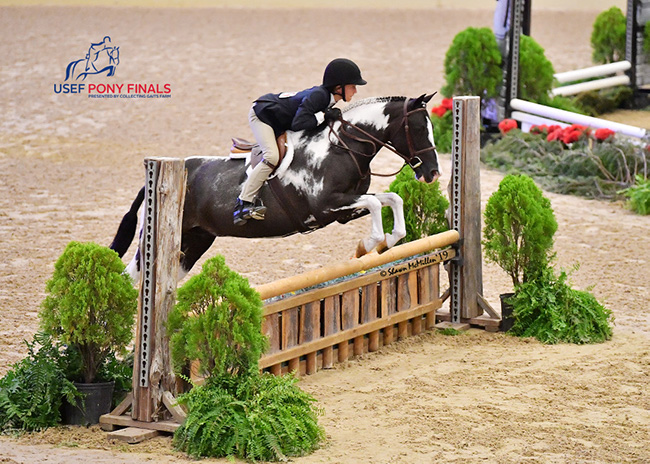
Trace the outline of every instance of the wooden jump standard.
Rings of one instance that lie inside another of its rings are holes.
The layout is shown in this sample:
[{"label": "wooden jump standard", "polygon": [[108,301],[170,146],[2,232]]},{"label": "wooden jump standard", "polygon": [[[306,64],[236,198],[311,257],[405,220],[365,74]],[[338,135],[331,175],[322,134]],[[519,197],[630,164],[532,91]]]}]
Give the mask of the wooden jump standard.
[{"label": "wooden jump standard", "polygon": [[[260,286],[257,290],[265,301],[263,331],[269,338],[270,348],[260,361],[260,367],[277,374],[289,371],[311,374],[320,368],[331,367],[335,361],[346,361],[352,355],[374,351],[398,338],[417,334],[436,325],[436,319],[447,320],[441,325],[462,328],[474,323],[496,331],[500,319],[482,297],[480,232],[479,131],[479,97],[454,98],[454,127],[449,218],[451,230],[392,248],[382,255],[372,254],[346,262]],[[174,403],[178,388],[171,366],[169,343],[165,328],[168,313],[174,305],[180,252],[180,239],[186,177],[183,159],[149,158],[145,160],[146,174],[144,231],[140,246],[142,262],[133,382],[133,390],[115,410],[99,419],[102,428],[129,427],[115,432],[109,437],[131,442],[141,441],[161,431],[172,432],[184,421],[185,413]],[[269,299],[355,273],[363,273],[356,277],[274,301]],[[447,261],[450,278],[450,288],[440,296],[439,264]],[[450,311],[444,314],[437,311],[448,296],[450,300]],[[389,267],[371,270],[390,263]]]}]

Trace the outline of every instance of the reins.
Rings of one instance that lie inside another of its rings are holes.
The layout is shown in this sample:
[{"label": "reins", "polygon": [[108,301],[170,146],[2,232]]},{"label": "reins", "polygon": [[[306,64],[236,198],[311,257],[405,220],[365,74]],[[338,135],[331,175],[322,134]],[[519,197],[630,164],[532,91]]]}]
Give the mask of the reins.
[{"label": "reins", "polygon": [[[338,118],[342,125],[341,132],[351,139],[361,143],[368,143],[372,145],[373,151],[371,155],[354,150],[348,146],[338,133],[333,130],[333,122],[329,124],[330,134],[334,134],[340,143],[339,147],[343,148],[350,156],[356,165],[359,174],[363,180],[370,175],[382,177],[392,177],[399,173],[403,168],[407,164],[414,169],[421,165],[422,162],[418,155],[426,151],[435,150],[435,147],[428,147],[421,150],[415,151],[409,126],[409,116],[420,111],[427,113],[425,108],[421,107],[410,111],[407,110],[408,100],[407,98],[404,103],[404,115],[397,131],[404,127],[409,151],[409,156],[404,155],[399,151],[390,143],[383,142],[376,137],[356,125],[342,118]],[[378,151],[377,145],[388,149],[398,155],[405,161],[399,170],[389,174],[375,173],[368,167],[368,172],[364,174],[358,161],[355,155],[367,158],[374,157]],[[349,132],[347,128],[355,129],[368,139],[357,136]]]}]

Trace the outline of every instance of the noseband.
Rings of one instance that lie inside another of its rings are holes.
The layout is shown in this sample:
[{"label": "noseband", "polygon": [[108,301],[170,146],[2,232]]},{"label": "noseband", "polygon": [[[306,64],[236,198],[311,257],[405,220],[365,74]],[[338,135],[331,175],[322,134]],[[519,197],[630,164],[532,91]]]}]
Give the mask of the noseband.
[{"label": "noseband", "polygon": [[[427,108],[421,107],[408,111],[408,104],[409,100],[405,98],[403,109],[403,115],[402,120],[394,132],[388,138],[392,139],[402,127],[404,128],[409,152],[407,156],[395,148],[391,142],[386,143],[380,140],[371,134],[355,125],[341,118],[340,121],[343,127],[342,132],[348,137],[361,143],[367,143],[373,146],[373,154],[369,155],[351,149],[333,129],[333,122],[330,126],[330,133],[334,133],[340,143],[340,146],[348,152],[354,161],[362,178],[366,177],[370,174],[378,176],[391,177],[400,172],[402,168],[394,173],[386,174],[379,174],[370,172],[363,174],[354,154],[366,157],[374,156],[378,151],[377,144],[388,149],[402,158],[411,168],[415,169],[423,163],[419,155],[424,152],[435,150],[434,146],[415,151],[414,145],[409,125],[409,118],[411,115],[423,111],[428,118]],[[368,139],[351,134],[346,128],[355,129]]]}]

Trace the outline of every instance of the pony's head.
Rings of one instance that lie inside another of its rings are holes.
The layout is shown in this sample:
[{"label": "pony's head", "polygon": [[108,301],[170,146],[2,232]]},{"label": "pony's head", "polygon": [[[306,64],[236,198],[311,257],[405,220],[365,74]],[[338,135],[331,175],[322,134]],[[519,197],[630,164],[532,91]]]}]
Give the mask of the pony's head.
[{"label": "pony's head", "polygon": [[398,104],[391,109],[389,126],[390,142],[393,146],[413,169],[418,180],[431,183],[438,179],[441,173],[433,134],[433,127],[426,106],[434,94],[428,95],[422,95],[417,98],[403,100],[400,109]]}]

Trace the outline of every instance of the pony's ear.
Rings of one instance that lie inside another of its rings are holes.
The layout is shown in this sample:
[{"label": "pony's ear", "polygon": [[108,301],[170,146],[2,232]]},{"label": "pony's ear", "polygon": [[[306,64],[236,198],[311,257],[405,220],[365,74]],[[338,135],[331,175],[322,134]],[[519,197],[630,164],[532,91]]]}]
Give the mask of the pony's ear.
[{"label": "pony's ear", "polygon": [[423,94],[417,98],[415,99],[411,99],[409,103],[409,109],[412,109],[420,107],[426,107],[426,105],[437,92],[433,92],[435,93],[429,95]]},{"label": "pony's ear", "polygon": [[427,95],[424,96],[423,101],[424,104],[428,103],[437,93],[438,92],[434,92],[434,93]]}]

